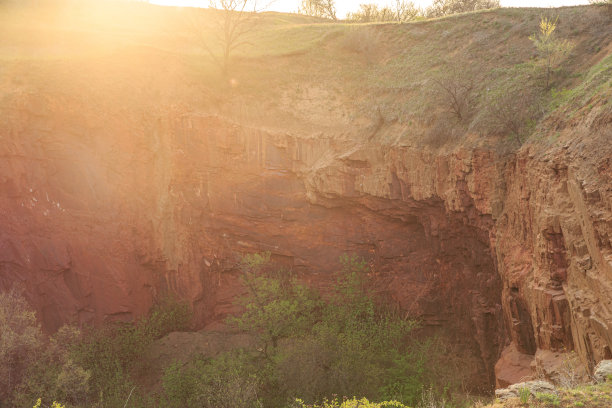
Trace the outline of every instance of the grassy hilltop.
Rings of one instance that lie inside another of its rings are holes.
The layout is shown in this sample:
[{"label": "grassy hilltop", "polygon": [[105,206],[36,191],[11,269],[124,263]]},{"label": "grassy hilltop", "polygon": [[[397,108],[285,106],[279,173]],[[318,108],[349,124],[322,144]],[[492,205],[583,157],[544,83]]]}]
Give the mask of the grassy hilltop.
[{"label": "grassy hilltop", "polygon": [[[612,24],[606,6],[585,6],[556,9],[498,9],[401,24],[368,24],[330,23],[310,17],[270,12],[259,15],[253,29],[243,37],[248,44],[234,50],[228,75],[224,76],[201,45],[202,39],[216,54],[219,50],[211,22],[220,14],[210,10],[171,8],[134,3],[101,2],[76,7],[25,9],[9,9],[1,14],[0,60],[4,73],[1,85],[5,100],[20,90],[83,100],[114,111],[130,106],[130,111],[154,111],[174,104],[187,111],[219,113],[240,121],[308,136],[321,131],[332,137],[369,137],[368,126],[380,122],[377,141],[382,143],[438,146],[470,140],[477,143],[516,137],[491,105],[515,105],[503,95],[521,96],[521,105],[533,105],[530,111],[516,113],[525,124],[519,123],[522,141],[532,134],[548,134],[546,126],[536,126],[541,121],[571,121],[577,111],[582,116],[596,107],[596,115],[609,115],[610,105],[600,106],[611,98],[610,84]],[[529,37],[538,31],[541,17],[557,18],[556,37],[569,43],[572,50],[562,57],[547,88],[542,85],[541,73],[537,69],[538,52]],[[470,87],[469,94],[458,93],[466,106],[460,121],[452,111],[450,95],[442,88],[444,84],[460,88]]]}]

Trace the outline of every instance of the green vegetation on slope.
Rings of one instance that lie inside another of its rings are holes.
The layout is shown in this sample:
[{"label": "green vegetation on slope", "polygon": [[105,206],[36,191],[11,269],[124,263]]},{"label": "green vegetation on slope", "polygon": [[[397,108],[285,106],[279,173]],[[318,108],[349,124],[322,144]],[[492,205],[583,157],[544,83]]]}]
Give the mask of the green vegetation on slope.
[{"label": "green vegetation on slope", "polygon": [[392,313],[377,302],[367,288],[367,268],[364,262],[354,257],[343,257],[343,267],[329,293],[321,294],[300,284],[289,271],[277,270],[267,267],[267,255],[253,255],[245,257],[242,264],[244,283],[249,293],[242,301],[246,312],[232,320],[237,327],[258,339],[258,348],[232,351],[214,359],[197,358],[186,366],[172,365],[164,375],[165,404],[172,407],[192,406],[213,407],[285,407],[294,404],[294,398],[298,397],[306,404],[321,402],[326,398],[357,395],[374,400],[393,400],[412,405],[419,400],[424,385],[436,382],[431,344],[416,341],[409,336],[415,323]]},{"label": "green vegetation on slope", "polygon": [[[111,113],[127,105],[131,111],[155,112],[170,106],[226,116],[243,124],[282,129],[297,135],[312,135],[313,127],[332,137],[370,137],[369,124],[383,122],[373,141],[379,143],[440,146],[471,142],[493,147],[501,143],[515,149],[534,133],[544,137],[548,121],[564,119],[563,95],[583,92],[585,104],[596,89],[590,86],[589,72],[608,57],[612,26],[606,6],[583,6],[552,10],[524,9],[495,9],[408,23],[361,24],[331,23],[305,16],[262,13],[253,29],[245,34],[246,45],[236,49],[227,77],[212,62],[199,42],[215,38],[210,23],[216,14],[207,10],[173,9],[140,4],[118,5],[111,2],[107,9],[88,12],[87,7],[57,13],[50,10],[42,16],[13,12],[2,15],[4,35],[0,37],[0,63],[18,76],[2,85],[8,89],[34,90],[39,95],[61,95],[69,100],[85,101]],[[560,56],[546,71],[549,81],[542,82],[543,53],[529,38],[539,33],[542,16],[556,22],[554,38],[573,44],[571,51]],[[465,114],[460,119],[449,107],[449,96],[439,84],[458,81],[459,88],[471,87]],[[518,97],[527,109],[507,115],[514,121],[499,116]],[[7,92],[5,103],[11,105],[13,92]],[[193,20],[203,35],[195,35]]]},{"label": "green vegetation on slope", "polygon": [[486,406],[480,406],[483,408],[607,408],[612,406],[612,378],[609,378],[607,382],[596,384],[584,384],[568,388],[559,388],[553,393],[537,393],[533,396],[529,391],[517,398],[513,398],[502,402],[498,401]]},{"label": "green vegetation on slope", "polygon": [[[122,408],[128,400],[131,407],[204,407],[211,408],[282,407],[339,406],[334,398],[357,396],[374,401],[397,401],[383,406],[414,405],[420,400],[424,389],[434,387],[441,396],[451,391],[443,380],[449,376],[438,360],[436,342],[417,340],[413,333],[416,323],[391,311],[369,291],[368,267],[359,258],[345,256],[334,286],[323,293],[303,285],[288,271],[272,267],[268,262],[269,254],[246,255],[241,263],[243,282],[249,293],[240,300],[245,312],[229,320],[236,330],[251,335],[255,345],[235,349],[212,358],[194,354],[188,362],[177,362],[165,367],[161,387],[153,390],[142,385],[141,378],[150,375],[147,354],[154,340],[172,331],[185,329],[190,317],[185,305],[169,299],[155,306],[149,316],[134,324],[112,324],[82,332],[73,326],[65,326],[49,339],[44,338],[23,298],[14,291],[0,295],[0,317],[11,308],[20,310],[25,323],[14,319],[3,323],[8,328],[0,334],[1,344],[6,344],[6,337],[16,339],[7,355],[12,356],[3,366],[12,370],[13,381],[4,398],[13,406],[34,406],[40,397],[43,407],[57,401],[69,407],[101,406]],[[20,337],[12,334],[25,333]]]},{"label": "green vegetation on slope", "polygon": [[150,407],[153,400],[135,387],[132,373],[137,372],[143,353],[154,340],[172,331],[185,329],[191,317],[188,306],[169,298],[163,300],[152,308],[150,315],[135,324],[112,324],[98,329],[90,328],[84,332],[73,326],[64,326],[48,339],[43,336],[32,311],[18,291],[14,290],[0,294],[0,362],[10,383],[0,386],[2,400],[7,403],[1,407],[31,407],[40,397],[42,406],[49,406],[54,401],[60,401],[68,407],[93,406],[122,407],[129,395],[132,406]]}]

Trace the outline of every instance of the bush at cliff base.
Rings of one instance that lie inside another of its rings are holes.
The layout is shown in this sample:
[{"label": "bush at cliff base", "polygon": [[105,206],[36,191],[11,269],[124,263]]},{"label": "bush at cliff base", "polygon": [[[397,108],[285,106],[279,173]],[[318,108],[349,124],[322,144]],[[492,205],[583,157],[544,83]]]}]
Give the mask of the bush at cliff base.
[{"label": "bush at cliff base", "polygon": [[174,330],[185,329],[190,319],[190,311],[186,305],[173,299],[164,299],[152,308],[150,315],[135,324],[109,325],[96,329],[90,329],[83,335],[77,327],[63,326],[51,337],[42,336],[35,314],[19,290],[13,290],[0,294],[0,343],[3,348],[0,352],[0,375],[0,395],[0,402],[7,402],[10,407],[44,406],[61,407],[60,403],[76,407],[98,405],[110,407],[123,407],[128,399],[131,407],[148,407],[156,405],[154,399],[144,394],[134,385],[131,372],[139,363],[152,341]]},{"label": "bush at cliff base", "polygon": [[[419,400],[424,386],[436,381],[431,362],[432,343],[417,341],[410,336],[416,322],[393,313],[376,300],[369,288],[367,264],[354,256],[342,256],[342,267],[332,288],[323,295],[301,284],[290,271],[277,270],[268,265],[269,254],[258,254],[245,257],[243,261],[243,283],[249,292],[240,302],[246,312],[239,317],[231,319],[232,324],[256,338],[258,345],[256,350],[233,351],[213,359],[199,358],[188,364],[175,364],[166,371],[163,380],[167,407],[189,406],[245,408],[258,406],[273,407],[285,407],[298,396],[305,405],[319,403],[326,397],[358,395],[376,401],[398,401],[404,404],[416,404]],[[328,404],[341,403],[332,399],[322,404]],[[344,401],[342,407],[351,407],[350,402]]]},{"label": "bush at cliff base", "polygon": [[407,406],[397,401],[370,402],[367,398],[356,399],[358,398],[347,399],[340,402],[336,397],[335,399],[329,400],[325,399],[321,404],[307,405],[302,399],[296,399],[292,408],[408,408]]}]

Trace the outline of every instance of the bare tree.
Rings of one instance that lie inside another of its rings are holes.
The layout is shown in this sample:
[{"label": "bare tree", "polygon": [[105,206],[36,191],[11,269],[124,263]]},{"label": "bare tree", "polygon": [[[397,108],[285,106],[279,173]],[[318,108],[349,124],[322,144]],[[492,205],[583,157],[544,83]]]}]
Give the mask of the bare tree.
[{"label": "bare tree", "polygon": [[538,119],[543,115],[543,108],[540,98],[540,94],[535,90],[533,86],[514,89],[507,90],[501,89],[491,93],[486,101],[486,115],[489,129],[495,131],[512,135],[518,144],[522,145],[528,135],[529,130],[536,124]]},{"label": "bare tree", "polygon": [[431,6],[427,9],[426,13],[428,17],[436,17],[483,9],[500,8],[500,0],[434,0]]},{"label": "bare tree", "polygon": [[335,0],[303,0],[299,9],[299,13],[316,17],[327,18],[332,20],[337,21],[336,11]]},{"label": "bare tree", "polygon": [[358,11],[348,14],[347,19],[352,21],[364,23],[371,22],[388,22],[392,21],[403,22],[410,21],[414,19],[422,13],[421,10],[415,7],[414,3],[403,0],[395,0],[393,7],[380,7],[373,3],[360,4]]},{"label": "bare tree", "polygon": [[262,7],[257,0],[209,0],[209,8],[214,10],[215,14],[210,25],[203,21],[201,15],[192,19],[190,23],[192,29],[196,34],[199,44],[207,53],[213,62],[218,65],[224,74],[228,73],[232,56],[237,49],[248,44],[247,35],[254,30],[258,18],[257,13],[266,9],[267,5]]},{"label": "bare tree", "polygon": [[442,75],[433,81],[436,85],[441,103],[445,105],[450,113],[459,121],[463,121],[469,119],[476,101],[476,82],[477,74],[473,70],[469,69],[469,64],[445,64]]},{"label": "bare tree", "polygon": [[379,8],[377,4],[371,3],[367,3],[365,4],[359,4],[359,10],[352,13],[348,13],[347,18],[349,20],[362,23],[391,21],[395,20],[395,15],[393,11],[387,7],[383,8]]},{"label": "bare tree", "polygon": [[400,0],[395,0],[394,8],[394,12],[395,16],[397,22],[405,22],[413,20],[417,17],[422,14],[422,11],[414,5],[414,3],[410,1]]}]

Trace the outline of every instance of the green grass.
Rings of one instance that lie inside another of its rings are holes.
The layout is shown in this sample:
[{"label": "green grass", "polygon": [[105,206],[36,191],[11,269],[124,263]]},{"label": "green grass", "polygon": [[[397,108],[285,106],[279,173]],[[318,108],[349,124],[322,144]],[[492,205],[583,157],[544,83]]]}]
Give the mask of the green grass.
[{"label": "green grass", "polygon": [[280,26],[272,27],[268,29],[258,31],[249,36],[249,41],[254,44],[251,46],[246,46],[237,53],[237,57],[259,57],[282,56],[292,55],[309,51],[321,46],[327,41],[335,35],[339,34],[346,30],[348,26],[336,24],[305,24],[299,25],[292,24]]},{"label": "green grass", "polygon": [[[484,140],[492,135],[478,126],[477,116],[462,124],[452,120],[439,97],[433,78],[445,76],[445,62],[462,65],[475,75],[479,105],[473,110],[480,113],[487,90],[524,85],[525,81],[512,75],[513,67],[529,65],[535,49],[527,37],[537,30],[541,9],[503,9],[470,13],[404,24],[389,23],[364,25],[328,22],[294,14],[263,13],[255,29],[246,36],[249,44],[235,50],[231,70],[232,86],[197,43],[185,22],[195,16],[207,28],[215,14],[207,10],[185,10],[137,4],[121,10],[121,15],[106,24],[103,16],[118,12],[112,8],[104,12],[89,14],[81,9],[63,19],[48,20],[49,10],[32,19],[25,12],[14,18],[0,14],[0,22],[7,23],[6,36],[0,37],[0,63],[21,73],[19,80],[22,84],[37,85],[53,94],[69,94],[87,99],[106,98],[108,107],[118,98],[144,110],[151,104],[171,104],[178,100],[199,110],[234,116],[239,110],[241,122],[256,121],[258,125],[291,126],[295,132],[306,131],[316,125],[329,133],[345,133],[346,126],[359,120],[375,122],[380,110],[386,125],[394,123],[398,130],[379,134],[380,143],[424,143],[433,129],[440,129],[458,143],[467,133],[479,133]],[[606,46],[612,26],[608,20],[603,20],[598,7],[559,8],[559,33],[576,42],[575,52],[554,85],[557,94],[550,95],[547,113],[578,109],[581,104],[589,106],[589,97],[597,93],[609,99],[610,56],[592,66],[585,64]],[[358,50],[345,45],[355,32],[371,31],[372,46]],[[96,95],[83,95],[82,89],[97,89]],[[205,36],[211,45],[213,31],[209,28]],[[323,107],[313,114],[307,109],[314,107]],[[38,32],[36,36],[28,35],[33,29]],[[138,92],[128,91],[135,87],[141,88]],[[345,122],[333,118],[345,116]]]},{"label": "green grass", "polygon": [[527,401],[521,398],[510,399],[502,403],[498,403],[487,406],[493,408],[557,408],[609,408],[612,404],[612,380],[607,382],[598,384],[585,384],[572,388],[561,388],[557,389],[555,394],[549,393],[537,393],[535,398],[531,398]]}]

